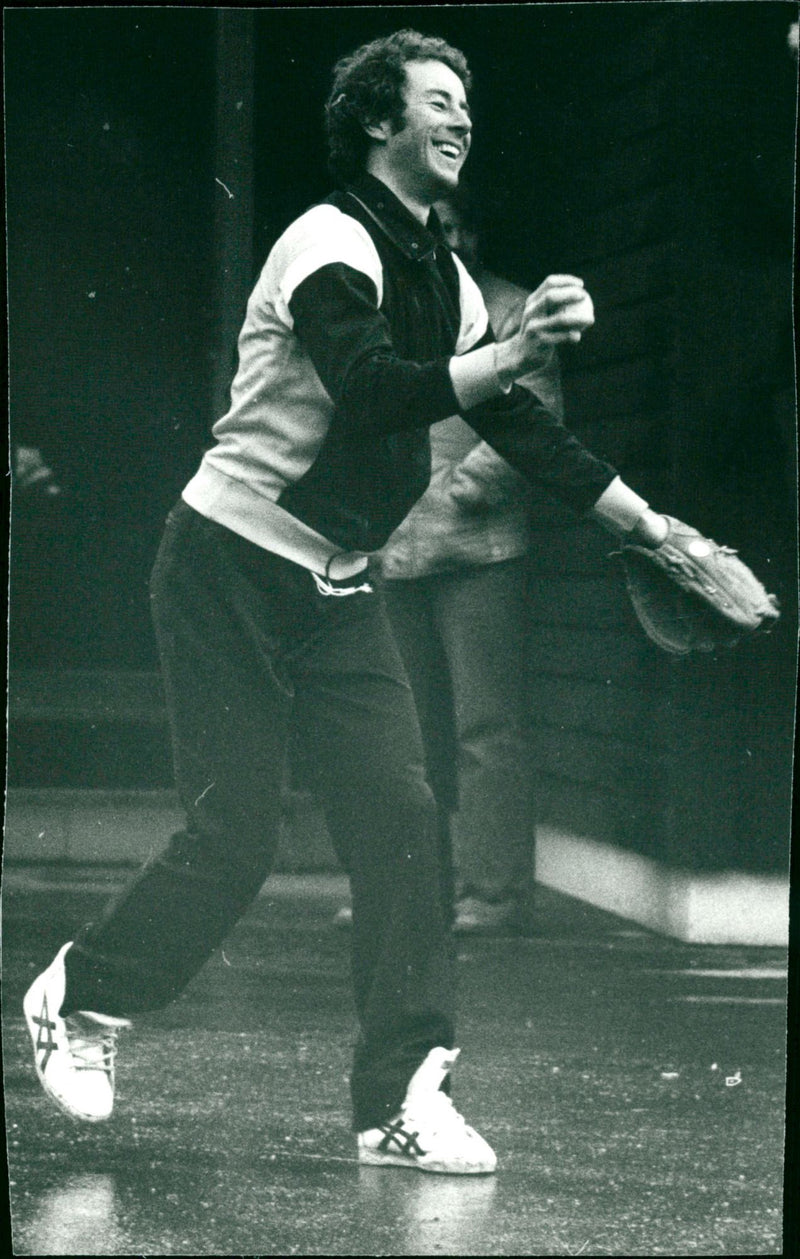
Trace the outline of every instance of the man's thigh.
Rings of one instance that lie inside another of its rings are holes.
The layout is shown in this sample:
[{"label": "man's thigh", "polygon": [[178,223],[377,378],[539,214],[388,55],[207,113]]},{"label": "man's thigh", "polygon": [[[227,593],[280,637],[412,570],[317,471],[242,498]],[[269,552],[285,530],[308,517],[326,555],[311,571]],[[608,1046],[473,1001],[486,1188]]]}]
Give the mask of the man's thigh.
[{"label": "man's thigh", "polygon": [[358,593],[337,602],[328,630],[291,670],[294,692],[293,721],[293,745],[318,787],[328,792],[342,790],[349,781],[389,790],[394,782],[421,767],[423,756],[420,726],[406,669],[379,594]]}]

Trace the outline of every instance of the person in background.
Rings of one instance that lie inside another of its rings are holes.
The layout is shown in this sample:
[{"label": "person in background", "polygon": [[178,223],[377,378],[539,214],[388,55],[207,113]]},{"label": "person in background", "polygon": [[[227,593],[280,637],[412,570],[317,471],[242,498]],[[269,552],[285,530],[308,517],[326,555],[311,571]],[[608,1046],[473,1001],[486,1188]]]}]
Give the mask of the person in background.
[{"label": "person in background", "polygon": [[[387,607],[413,691],[423,734],[428,777],[437,802],[443,879],[455,902],[454,927],[458,933],[523,930],[530,919],[535,827],[528,686],[526,581],[531,487],[457,414],[433,425],[430,430],[432,465],[430,486],[380,552]],[[519,329],[528,292],[487,269],[483,264],[474,202],[460,191],[434,205],[448,246],[459,255],[481,291],[496,339],[504,340]],[[556,346],[543,344],[535,368],[517,382],[563,421],[563,400]]]},{"label": "person in background", "polygon": [[38,447],[21,444],[14,444],[12,452],[12,476],[16,487],[23,493],[37,493],[50,498],[57,497],[61,492],[61,488],[52,469],[46,464]]},{"label": "person in background", "polygon": [[[432,468],[430,486],[379,554],[387,608],[411,684],[423,734],[427,775],[438,805],[438,836],[443,882],[457,933],[486,933],[524,930],[531,920],[535,824],[535,808],[529,733],[526,584],[531,486],[457,415],[434,424],[430,431]],[[480,288],[495,336],[501,341],[518,330],[528,293],[521,287],[491,272],[482,261],[476,202],[462,189],[434,205],[446,243],[459,255]],[[556,346],[543,344],[536,368],[518,382],[563,421],[561,378]],[[350,925],[353,912],[346,905],[336,916],[337,925]]]}]

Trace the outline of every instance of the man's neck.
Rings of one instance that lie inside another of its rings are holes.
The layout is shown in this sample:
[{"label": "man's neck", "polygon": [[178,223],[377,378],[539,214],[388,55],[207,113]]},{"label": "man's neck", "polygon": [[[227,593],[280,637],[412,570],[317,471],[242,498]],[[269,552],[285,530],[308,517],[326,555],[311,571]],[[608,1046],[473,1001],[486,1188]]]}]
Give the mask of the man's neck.
[{"label": "man's neck", "polygon": [[406,208],[423,226],[427,224],[433,200],[422,199],[411,193],[401,185],[392,172],[383,170],[377,154],[373,159],[367,161],[366,169],[368,173],[386,185],[389,189]]}]

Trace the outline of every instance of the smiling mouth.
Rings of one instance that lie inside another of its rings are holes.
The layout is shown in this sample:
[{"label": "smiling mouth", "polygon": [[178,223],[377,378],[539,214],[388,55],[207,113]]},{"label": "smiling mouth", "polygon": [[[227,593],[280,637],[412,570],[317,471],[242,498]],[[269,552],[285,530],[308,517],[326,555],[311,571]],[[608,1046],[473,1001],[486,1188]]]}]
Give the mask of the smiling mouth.
[{"label": "smiling mouth", "polygon": [[446,141],[433,141],[433,145],[442,155],[451,160],[456,160],[461,157],[464,151],[460,146],[452,142]]}]

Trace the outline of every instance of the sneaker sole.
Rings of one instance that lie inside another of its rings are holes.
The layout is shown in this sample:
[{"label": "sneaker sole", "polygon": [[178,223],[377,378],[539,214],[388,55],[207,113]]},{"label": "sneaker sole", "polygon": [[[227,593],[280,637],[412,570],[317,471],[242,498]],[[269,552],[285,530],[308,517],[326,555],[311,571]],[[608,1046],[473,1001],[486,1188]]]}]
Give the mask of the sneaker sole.
[{"label": "sneaker sole", "polygon": [[490,1175],[496,1171],[496,1167],[450,1167],[438,1166],[407,1158],[399,1154],[384,1153],[369,1149],[361,1149],[358,1154],[358,1160],[361,1165],[396,1167],[443,1175]]}]

